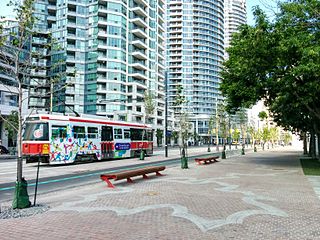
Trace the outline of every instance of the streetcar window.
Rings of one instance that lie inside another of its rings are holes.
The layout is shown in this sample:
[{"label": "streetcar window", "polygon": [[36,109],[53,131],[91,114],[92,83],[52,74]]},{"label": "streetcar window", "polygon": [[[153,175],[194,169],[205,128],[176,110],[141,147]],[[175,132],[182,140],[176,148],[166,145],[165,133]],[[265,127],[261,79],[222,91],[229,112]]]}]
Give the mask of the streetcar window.
[{"label": "streetcar window", "polygon": [[52,137],[55,138],[66,138],[67,134],[67,127],[65,126],[54,126],[53,124],[52,129]]},{"label": "streetcar window", "polygon": [[115,127],[114,132],[114,138],[117,139],[122,139],[122,129],[116,129]]},{"label": "streetcar window", "polygon": [[124,132],[124,139],[130,139],[130,130],[129,129],[125,129]]},{"label": "streetcar window", "polygon": [[85,138],[85,127],[81,126],[74,126],[73,128],[74,138]]},{"label": "streetcar window", "polygon": [[88,127],[88,138],[98,138],[98,128],[96,127]]},{"label": "streetcar window", "polygon": [[49,139],[48,123],[33,123],[29,122],[31,123],[26,123],[26,127],[24,133],[23,140],[42,141],[48,141]]},{"label": "streetcar window", "polygon": [[101,137],[101,141],[111,141],[113,140],[113,136],[112,127],[110,127],[102,126]]},{"label": "streetcar window", "polygon": [[142,134],[143,130],[141,129],[137,129],[131,128],[130,130],[131,136],[131,140],[142,140]]}]

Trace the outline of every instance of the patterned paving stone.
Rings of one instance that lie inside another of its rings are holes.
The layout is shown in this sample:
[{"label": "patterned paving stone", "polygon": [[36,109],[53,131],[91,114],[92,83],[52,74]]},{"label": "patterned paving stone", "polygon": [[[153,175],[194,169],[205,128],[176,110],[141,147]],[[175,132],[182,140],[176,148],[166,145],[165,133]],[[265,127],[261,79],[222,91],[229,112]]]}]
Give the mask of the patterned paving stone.
[{"label": "patterned paving stone", "polygon": [[[128,184],[124,181],[115,183],[116,189],[110,189],[102,182],[59,192],[40,196],[39,201],[47,203],[51,206],[51,210],[43,214],[28,218],[18,219],[0,220],[0,229],[1,239],[69,239],[320,239],[320,200],[312,186],[320,187],[317,180],[303,176],[298,159],[299,153],[291,151],[283,152],[274,150],[266,152],[254,153],[227,159],[218,163],[202,166],[191,164],[189,170],[182,170],[177,166],[168,168],[163,177],[152,177],[147,180],[135,179],[134,184]],[[23,230],[17,226],[27,226]]]}]

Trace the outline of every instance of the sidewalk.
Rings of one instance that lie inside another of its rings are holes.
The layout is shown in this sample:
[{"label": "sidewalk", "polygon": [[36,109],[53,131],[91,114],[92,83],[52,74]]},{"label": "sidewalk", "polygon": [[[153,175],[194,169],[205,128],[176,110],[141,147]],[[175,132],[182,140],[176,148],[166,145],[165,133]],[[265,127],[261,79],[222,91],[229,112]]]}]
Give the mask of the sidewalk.
[{"label": "sidewalk", "polygon": [[198,166],[193,163],[189,164],[189,169],[183,170],[178,166],[168,167],[164,172],[165,176],[155,177],[145,180],[138,178],[134,180],[134,184],[128,184],[124,181],[115,182],[116,189],[108,189],[104,181],[66,191],[60,191],[53,194],[42,195],[38,197],[38,202],[49,204],[51,208],[48,212],[28,218],[0,220],[0,227],[1,239],[139,239],[280,239],[320,239],[320,201],[307,178],[303,175],[298,158],[300,153],[279,148],[280,149],[255,153],[229,158],[218,163]]}]

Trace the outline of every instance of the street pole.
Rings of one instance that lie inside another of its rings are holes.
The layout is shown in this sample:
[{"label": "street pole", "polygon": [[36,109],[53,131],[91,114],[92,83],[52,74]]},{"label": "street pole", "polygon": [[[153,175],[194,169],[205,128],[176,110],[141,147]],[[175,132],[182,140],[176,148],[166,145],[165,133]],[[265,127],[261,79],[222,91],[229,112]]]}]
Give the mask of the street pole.
[{"label": "street pole", "polygon": [[53,84],[51,81],[50,86],[50,114],[52,114],[53,106]]},{"label": "street pole", "polygon": [[216,151],[219,152],[219,131],[218,126],[219,122],[218,115],[218,99],[216,96]]},{"label": "street pole", "polygon": [[167,87],[168,88],[167,84],[168,78],[168,72],[165,72],[165,157],[168,157],[168,140],[167,131],[168,125],[167,127],[168,123],[168,98],[167,93],[168,95],[167,89],[168,91]]},{"label": "street pole", "polygon": [[230,138],[232,138],[231,135],[231,125],[230,121],[231,115],[229,115],[229,150],[231,150],[232,139]]}]

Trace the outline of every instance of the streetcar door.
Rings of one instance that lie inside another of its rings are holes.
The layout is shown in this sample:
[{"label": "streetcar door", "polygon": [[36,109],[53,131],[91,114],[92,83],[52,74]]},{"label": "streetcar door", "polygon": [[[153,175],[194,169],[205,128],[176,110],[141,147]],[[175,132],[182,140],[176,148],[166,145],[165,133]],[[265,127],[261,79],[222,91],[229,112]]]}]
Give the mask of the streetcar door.
[{"label": "streetcar door", "polygon": [[113,131],[112,127],[108,126],[102,126],[101,133],[101,150],[102,158],[112,158],[113,156],[113,152],[112,148],[113,142]]}]

